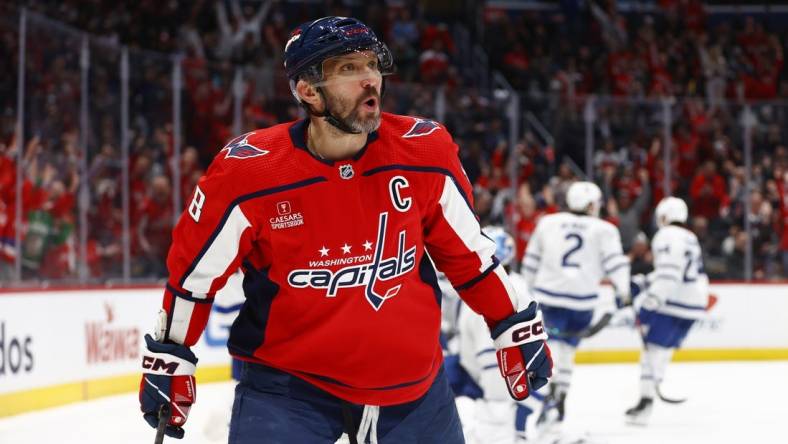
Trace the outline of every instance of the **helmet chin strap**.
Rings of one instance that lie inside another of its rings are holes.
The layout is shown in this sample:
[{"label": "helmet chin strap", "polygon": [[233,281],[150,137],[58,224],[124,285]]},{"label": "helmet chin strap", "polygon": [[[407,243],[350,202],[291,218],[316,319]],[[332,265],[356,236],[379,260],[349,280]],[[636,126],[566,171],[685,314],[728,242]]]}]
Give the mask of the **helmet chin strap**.
[{"label": "helmet chin strap", "polygon": [[329,108],[327,99],[322,89],[318,87],[317,90],[323,99],[325,106],[324,111],[320,113],[313,111],[309,106],[310,114],[319,117],[323,117],[329,124],[346,133],[353,134],[360,134],[361,130],[356,130],[334,115]]}]

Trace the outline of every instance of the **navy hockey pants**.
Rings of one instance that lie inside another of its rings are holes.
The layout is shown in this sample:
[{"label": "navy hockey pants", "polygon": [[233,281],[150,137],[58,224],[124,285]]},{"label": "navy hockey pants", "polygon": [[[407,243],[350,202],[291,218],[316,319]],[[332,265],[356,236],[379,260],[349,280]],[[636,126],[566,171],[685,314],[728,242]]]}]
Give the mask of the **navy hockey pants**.
[{"label": "navy hockey pants", "polygon": [[[541,304],[540,307],[542,311],[545,326],[550,332],[555,330],[565,333],[578,332],[590,326],[593,318],[593,310],[589,310],[579,311],[561,307],[557,307]],[[581,338],[571,337],[566,337],[552,336],[550,340],[565,342],[574,347],[578,346]]]},{"label": "navy hockey pants", "polygon": [[645,336],[645,342],[649,344],[655,344],[667,348],[679,348],[686,337],[695,320],[682,318],[647,310],[642,309],[639,314],[639,319],[642,325],[647,326],[647,332]]},{"label": "navy hockey pants", "polygon": [[[240,383],[236,386],[229,436],[229,444],[333,444],[346,431],[344,425],[351,417],[356,431],[360,427],[364,406],[345,402],[301,379],[272,368],[246,362]],[[380,407],[377,419],[375,435],[379,444],[460,444],[465,443],[452,389],[442,368],[433,384],[423,397],[412,402],[392,406]],[[372,430],[358,443],[371,442]]]}]

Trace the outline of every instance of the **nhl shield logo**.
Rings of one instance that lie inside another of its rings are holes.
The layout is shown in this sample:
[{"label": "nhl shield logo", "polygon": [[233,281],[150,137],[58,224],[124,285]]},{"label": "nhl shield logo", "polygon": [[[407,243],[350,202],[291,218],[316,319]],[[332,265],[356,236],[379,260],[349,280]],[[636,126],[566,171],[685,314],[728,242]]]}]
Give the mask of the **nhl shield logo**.
[{"label": "nhl shield logo", "polygon": [[351,179],[354,175],[354,171],[352,165],[348,164],[343,165],[339,166],[339,173],[341,178],[344,179]]}]

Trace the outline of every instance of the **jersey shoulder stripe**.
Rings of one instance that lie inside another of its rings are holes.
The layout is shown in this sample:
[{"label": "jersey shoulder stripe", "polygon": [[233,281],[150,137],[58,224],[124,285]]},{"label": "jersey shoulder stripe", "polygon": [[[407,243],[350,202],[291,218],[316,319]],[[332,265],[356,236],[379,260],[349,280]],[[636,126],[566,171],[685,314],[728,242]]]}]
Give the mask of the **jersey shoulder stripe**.
[{"label": "jersey shoulder stripe", "polygon": [[227,206],[222,216],[217,223],[211,234],[206,240],[199,252],[179,280],[179,286],[183,289],[185,284],[216,240],[221,234],[233,214],[233,211],[242,203],[257,198],[312,185],[318,183],[327,181],[326,177],[315,177],[297,182],[269,188],[239,196],[230,202]]}]

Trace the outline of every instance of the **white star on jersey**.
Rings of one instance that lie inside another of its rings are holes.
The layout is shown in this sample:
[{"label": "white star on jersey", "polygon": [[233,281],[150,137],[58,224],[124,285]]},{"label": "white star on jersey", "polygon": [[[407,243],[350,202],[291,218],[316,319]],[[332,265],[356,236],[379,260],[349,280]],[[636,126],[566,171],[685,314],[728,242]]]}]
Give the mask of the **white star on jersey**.
[{"label": "white star on jersey", "polygon": [[346,243],[341,247],[342,249],[344,254],[349,254],[351,250],[351,246],[350,246]]},{"label": "white star on jersey", "polygon": [[363,244],[365,251],[371,250],[372,248],[372,243],[368,240],[364,243]]},{"label": "white star on jersey", "polygon": [[322,249],[317,250],[320,252],[322,258],[323,257],[328,256],[329,249],[328,249],[324,246],[323,245]]}]

